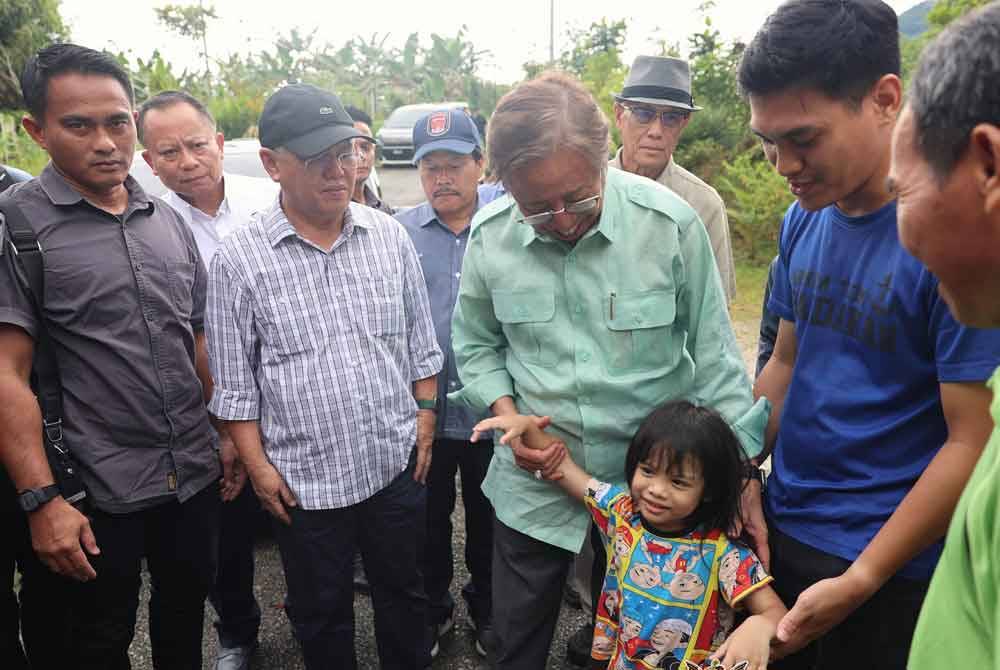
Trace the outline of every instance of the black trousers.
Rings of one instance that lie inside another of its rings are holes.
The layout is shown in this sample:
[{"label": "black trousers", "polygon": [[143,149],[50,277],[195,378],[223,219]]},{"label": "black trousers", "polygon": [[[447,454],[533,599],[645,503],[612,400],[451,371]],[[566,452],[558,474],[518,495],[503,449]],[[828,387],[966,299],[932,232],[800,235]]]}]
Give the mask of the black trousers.
[{"label": "black trousers", "polygon": [[261,611],[254,594],[254,541],[259,525],[267,522],[262,513],[260,504],[249,481],[235,500],[221,504],[220,517],[218,568],[215,585],[210,594],[210,600],[218,615],[215,625],[218,634],[220,647],[252,646],[256,642],[261,620]]},{"label": "black trousers", "polygon": [[[839,670],[846,667],[855,670],[904,670],[916,621],[929,583],[896,576],[890,580],[869,600],[831,631],[799,652],[771,665],[775,670]],[[787,607],[791,608],[800,593],[820,580],[841,575],[850,566],[850,562],[808,546],[779,531],[772,525],[769,532],[772,562],[773,586]]]},{"label": "black trousers", "polygon": [[275,532],[283,564],[288,593],[285,608],[308,670],[353,670],[358,667],[354,646],[353,559],[359,547],[371,588],[377,646],[382,670],[420,670],[430,666],[430,639],[422,571],[426,518],[426,487],[413,480],[415,458],[412,454],[408,467],[385,488],[363,502],[345,508],[322,510],[290,509],[291,526],[275,521]]},{"label": "black trousers", "polygon": [[493,448],[492,442],[473,443],[459,440],[440,439],[434,442],[432,461],[427,483],[427,535],[424,570],[426,588],[429,604],[429,621],[436,625],[450,617],[455,602],[449,590],[453,576],[452,515],[456,501],[455,473],[460,473],[465,516],[465,564],[470,574],[470,580],[461,590],[476,626],[491,621],[492,605],[492,570],[493,508],[480,488],[492,458]]},{"label": "black trousers", "polygon": [[497,670],[542,670],[546,665],[562,600],[564,586],[573,553],[530,537],[507,526],[497,519],[494,528],[493,590],[495,594],[493,624],[497,642],[495,661]]},{"label": "black trousers", "polygon": [[129,670],[128,648],[133,638],[141,579],[142,558],[146,560],[151,579],[149,618],[153,665],[157,670],[199,670],[202,666],[202,633],[205,599],[215,577],[219,495],[217,486],[213,484],[182,504],[175,501],[137,512],[117,515],[92,510],[89,514],[100,554],[89,558],[98,578],[85,584],[50,573],[37,559],[25,562],[22,586],[22,617],[25,646],[33,670],[76,668],[82,670]]},{"label": "black trousers", "polygon": [[25,517],[16,502],[15,490],[5,471],[0,467],[0,529],[3,539],[0,543],[0,665],[7,670],[27,670],[27,665],[20,639],[20,610],[18,598],[14,591],[14,574],[17,563],[24,561],[24,552],[30,550]]}]

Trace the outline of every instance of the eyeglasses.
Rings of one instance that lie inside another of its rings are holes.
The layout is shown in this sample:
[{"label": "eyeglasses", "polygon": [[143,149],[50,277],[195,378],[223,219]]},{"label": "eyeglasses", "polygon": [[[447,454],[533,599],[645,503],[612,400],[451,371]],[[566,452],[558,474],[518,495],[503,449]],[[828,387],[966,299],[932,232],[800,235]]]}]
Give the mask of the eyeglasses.
[{"label": "eyeglasses", "polygon": [[573,202],[565,203],[563,208],[553,211],[548,211],[526,216],[522,212],[520,217],[516,219],[517,222],[533,226],[547,224],[558,214],[580,215],[589,213],[594,211],[598,208],[601,194],[598,194],[579,201]]},{"label": "eyeglasses", "polygon": [[322,175],[327,173],[332,167],[335,161],[340,170],[347,170],[356,166],[360,159],[358,153],[354,151],[335,153],[336,149],[332,149],[317,156],[304,160],[303,163],[307,171],[314,175]]},{"label": "eyeglasses", "polygon": [[647,125],[651,123],[659,116],[661,122],[664,127],[673,128],[677,127],[690,116],[689,112],[670,110],[657,110],[652,108],[622,105],[640,125]]}]

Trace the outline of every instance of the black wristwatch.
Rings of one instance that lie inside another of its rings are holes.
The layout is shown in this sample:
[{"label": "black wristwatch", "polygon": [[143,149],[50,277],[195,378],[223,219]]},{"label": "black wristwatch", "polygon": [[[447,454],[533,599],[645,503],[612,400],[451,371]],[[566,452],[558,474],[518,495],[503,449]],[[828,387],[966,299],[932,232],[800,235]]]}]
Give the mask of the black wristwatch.
[{"label": "black wristwatch", "polygon": [[766,479],[766,472],[756,464],[748,461],[744,466],[744,470],[743,477],[745,481],[756,481],[760,483],[762,487],[765,485]]},{"label": "black wristwatch", "polygon": [[29,513],[34,511],[51,500],[60,495],[60,490],[57,485],[53,484],[40,488],[23,490],[18,493],[18,502],[22,510]]}]

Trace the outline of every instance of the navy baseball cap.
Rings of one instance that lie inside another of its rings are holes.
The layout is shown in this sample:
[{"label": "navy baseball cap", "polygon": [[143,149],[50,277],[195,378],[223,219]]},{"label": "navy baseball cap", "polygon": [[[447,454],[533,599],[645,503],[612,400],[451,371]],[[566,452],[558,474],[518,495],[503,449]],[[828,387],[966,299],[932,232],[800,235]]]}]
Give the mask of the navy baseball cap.
[{"label": "navy baseball cap", "polygon": [[352,138],[372,139],[354,128],[354,122],[336,95],[309,84],[291,84],[280,89],[270,96],[265,104],[258,125],[261,146],[272,149],[283,147],[303,160],[319,155],[335,145]]},{"label": "navy baseball cap", "polygon": [[460,109],[434,111],[415,122],[413,132],[414,152],[413,163],[417,164],[422,157],[431,152],[444,151],[467,155],[478,149],[482,151],[483,143],[479,132],[474,122],[464,110]]}]

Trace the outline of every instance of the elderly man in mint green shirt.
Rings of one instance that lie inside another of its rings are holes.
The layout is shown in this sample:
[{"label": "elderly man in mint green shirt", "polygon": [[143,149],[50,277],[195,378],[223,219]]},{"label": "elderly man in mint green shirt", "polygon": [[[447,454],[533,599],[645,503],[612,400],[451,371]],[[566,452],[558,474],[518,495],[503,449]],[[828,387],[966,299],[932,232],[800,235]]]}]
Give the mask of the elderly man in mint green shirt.
[{"label": "elderly man in mint green shirt", "polygon": [[[737,430],[749,457],[760,451],[767,404],[753,407],[749,380],[729,321],[725,299],[707,234],[693,210],[671,191],[649,180],[606,167],[607,125],[589,93],[566,75],[546,74],[515,89],[502,100],[493,117],[488,144],[492,161],[510,195],[483,208],[473,220],[453,323],[453,346],[464,388],[450,398],[499,414],[518,413],[552,417],[550,431],[565,442],[575,461],[599,479],[623,483],[626,448],[641,420],[664,401],[680,397],[717,409]],[[483,488],[495,507],[494,617],[498,668],[544,667],[568,562],[583,543],[590,524],[585,509],[542,478],[559,456],[497,445]]]}]

